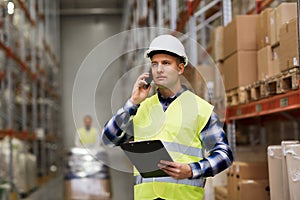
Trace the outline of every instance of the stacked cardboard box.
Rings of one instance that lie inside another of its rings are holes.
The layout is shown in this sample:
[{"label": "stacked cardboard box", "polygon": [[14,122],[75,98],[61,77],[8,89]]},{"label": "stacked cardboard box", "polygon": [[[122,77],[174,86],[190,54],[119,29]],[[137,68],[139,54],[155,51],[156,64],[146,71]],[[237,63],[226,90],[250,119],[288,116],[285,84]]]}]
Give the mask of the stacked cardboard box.
[{"label": "stacked cardboard box", "polygon": [[[246,86],[260,80],[264,80],[277,75],[281,72],[299,65],[297,23],[296,19],[297,15],[297,3],[281,3],[278,7],[265,9],[260,15],[237,15],[224,29],[220,28],[216,29],[213,35],[214,40],[212,50],[213,48],[213,54],[216,61],[223,61],[223,69],[225,89],[227,91],[243,86]],[[216,35],[220,36],[223,30],[223,40],[224,48],[220,47],[221,42],[217,43],[216,40]],[[223,59],[217,55],[222,55],[222,49],[223,51]]]},{"label": "stacked cardboard box", "polygon": [[263,80],[270,77],[274,76],[280,73],[279,54],[280,56],[280,46],[273,47],[273,49],[270,45],[266,45],[268,46],[261,48],[263,49],[258,50],[257,54],[258,74],[258,78],[259,80]]},{"label": "stacked cardboard box", "polygon": [[215,194],[215,200],[226,200],[229,199],[228,200],[231,198],[228,198],[228,195],[227,188],[224,186],[217,186],[219,187],[215,187],[215,192],[214,190]]},{"label": "stacked cardboard box", "polygon": [[265,200],[270,199],[269,190],[269,181],[267,180],[243,180],[238,183],[238,187],[237,196],[239,200],[254,200],[252,199],[259,200]]},{"label": "stacked cardboard box", "polygon": [[290,68],[298,64],[298,60],[297,53],[298,46],[294,44],[298,41],[295,39],[296,35],[295,22],[286,24],[290,20],[296,17],[297,11],[296,3],[281,3],[278,7],[274,9],[270,8],[263,10],[259,16],[257,26],[257,40],[258,50],[257,54],[258,70],[258,80],[263,80],[278,74],[282,71],[286,69]]},{"label": "stacked cardboard box", "polygon": [[232,200],[243,200],[247,197],[249,192],[254,193],[261,194],[254,199],[258,200],[265,200],[268,195],[268,190],[266,190],[267,186],[268,172],[267,162],[234,162],[232,166],[228,172],[228,197]]},{"label": "stacked cardboard box", "polygon": [[257,43],[258,49],[261,49],[266,46],[271,44],[271,23],[270,17],[271,13],[273,10],[272,8],[268,8],[264,10],[263,10],[259,16],[258,18],[257,27]]},{"label": "stacked cardboard box", "polygon": [[271,63],[272,62],[271,66],[273,66],[269,69],[272,71],[269,71],[269,76],[273,76],[279,74],[280,72],[280,56],[279,58],[280,52],[280,46],[278,45],[279,46],[272,47],[272,59]]},{"label": "stacked cardboard box", "polygon": [[213,59],[217,62],[222,61],[224,58],[224,27],[222,26],[217,26],[212,33],[211,37],[212,45],[212,53]]},{"label": "stacked cardboard box", "polygon": [[299,66],[298,44],[298,33],[297,20],[296,18],[289,21],[282,26],[281,25],[280,32],[280,67],[281,71],[283,71],[287,69],[292,68],[295,66]]},{"label": "stacked cardboard box", "polygon": [[261,80],[265,79],[266,77],[267,79],[270,74],[270,71],[272,71],[272,50],[270,45],[264,47],[257,52],[257,56],[258,70],[258,79]]},{"label": "stacked cardboard box", "polygon": [[229,57],[230,56],[238,51],[256,51],[257,49],[257,38],[256,34],[257,24],[258,15],[238,15],[225,27],[224,32],[224,54],[225,58]]},{"label": "stacked cardboard box", "polygon": [[228,90],[241,86],[244,86],[254,82],[257,80],[257,57],[256,53],[257,49],[257,37],[256,32],[258,15],[237,15],[224,29],[224,55],[225,59],[224,64],[224,75],[225,89]]},{"label": "stacked cardboard box", "polygon": [[224,62],[224,70],[223,68],[224,75],[224,79],[225,89],[228,90],[253,83],[257,80],[257,55],[256,51],[239,51],[234,54],[226,59]]},{"label": "stacked cardboard box", "polygon": [[277,45],[275,44],[278,42],[276,30],[277,30],[276,27],[276,10],[274,7],[274,10],[273,8],[271,12],[270,10],[269,21],[268,19],[270,26],[270,42],[271,46]]},{"label": "stacked cardboard box", "polygon": [[[276,29],[275,42],[276,43],[280,41],[280,30],[281,26],[285,24],[287,22],[297,17],[297,3],[282,3],[276,8],[275,9],[275,19],[276,17],[275,24]],[[273,43],[274,45],[274,42]]]}]

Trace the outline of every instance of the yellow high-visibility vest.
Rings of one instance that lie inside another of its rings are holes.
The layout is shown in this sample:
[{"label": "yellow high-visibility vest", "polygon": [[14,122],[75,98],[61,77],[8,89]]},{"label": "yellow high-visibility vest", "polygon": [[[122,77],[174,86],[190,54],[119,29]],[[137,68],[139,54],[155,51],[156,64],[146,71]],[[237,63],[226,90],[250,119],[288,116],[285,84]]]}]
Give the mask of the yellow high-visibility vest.
[{"label": "yellow high-visibility vest", "polygon": [[[188,163],[197,162],[203,158],[202,146],[200,137],[200,133],[207,123],[213,110],[213,106],[204,100],[189,91],[185,91],[179,96],[169,105],[168,109],[164,112],[157,94],[149,98],[142,102],[136,114],[133,118],[134,130],[134,141],[149,140],[161,140],[165,145],[173,160],[180,163]],[[195,179],[190,179],[176,180],[171,177],[149,178],[142,178],[135,169],[135,177],[134,196],[136,200],[143,200],[154,199],[159,197],[165,199],[180,200],[184,199],[189,200],[197,199],[198,200],[203,198],[205,181],[203,178]]]},{"label": "yellow high-visibility vest", "polygon": [[88,132],[85,128],[81,128],[78,130],[79,136],[80,141],[82,145],[92,145],[96,143],[97,141],[96,136],[97,138],[98,130],[94,128],[92,126]]}]

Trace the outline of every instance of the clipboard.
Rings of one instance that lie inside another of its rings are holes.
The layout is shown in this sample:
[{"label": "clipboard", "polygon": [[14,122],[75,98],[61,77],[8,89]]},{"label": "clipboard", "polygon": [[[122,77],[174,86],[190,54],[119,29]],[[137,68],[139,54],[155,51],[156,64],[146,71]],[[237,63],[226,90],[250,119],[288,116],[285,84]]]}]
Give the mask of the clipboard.
[{"label": "clipboard", "polygon": [[158,177],[163,177],[170,176],[167,174],[157,166],[160,161],[161,160],[165,160],[173,162],[172,158],[171,157],[165,147],[163,143],[159,140],[146,140],[148,141],[143,141],[124,143],[120,145],[122,149],[131,162],[136,168],[139,172],[143,178]]}]

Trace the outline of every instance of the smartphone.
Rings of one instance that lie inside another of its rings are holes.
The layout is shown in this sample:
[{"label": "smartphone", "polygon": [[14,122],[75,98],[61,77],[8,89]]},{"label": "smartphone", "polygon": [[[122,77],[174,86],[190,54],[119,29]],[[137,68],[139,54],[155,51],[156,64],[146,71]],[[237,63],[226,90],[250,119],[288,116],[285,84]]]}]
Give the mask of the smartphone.
[{"label": "smartphone", "polygon": [[151,68],[150,67],[149,74],[150,74],[148,78],[145,78],[145,80],[147,83],[148,84],[144,85],[144,89],[147,89],[150,85],[153,79],[152,72]]}]

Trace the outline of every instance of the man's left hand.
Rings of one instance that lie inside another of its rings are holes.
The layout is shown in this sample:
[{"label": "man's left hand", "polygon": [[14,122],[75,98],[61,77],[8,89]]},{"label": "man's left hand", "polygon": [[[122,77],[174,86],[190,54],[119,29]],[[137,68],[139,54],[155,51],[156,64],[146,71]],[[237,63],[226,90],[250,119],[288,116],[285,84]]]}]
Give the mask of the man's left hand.
[{"label": "man's left hand", "polygon": [[182,179],[191,178],[192,176],[192,171],[189,165],[187,164],[180,163],[167,161],[163,160],[162,159],[158,165],[159,168],[169,175],[175,179]]}]

